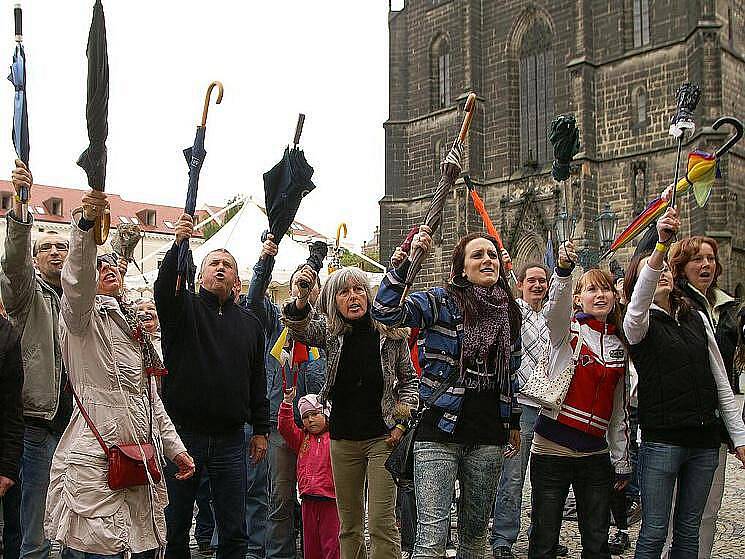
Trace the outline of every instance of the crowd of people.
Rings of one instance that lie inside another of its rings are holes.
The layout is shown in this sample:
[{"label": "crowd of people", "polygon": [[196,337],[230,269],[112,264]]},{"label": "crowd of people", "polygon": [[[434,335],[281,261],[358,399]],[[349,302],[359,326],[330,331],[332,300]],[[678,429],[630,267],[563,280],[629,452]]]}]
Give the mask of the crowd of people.
[{"label": "crowd of people", "polygon": [[[559,534],[569,493],[575,502],[583,558],[607,558],[635,547],[635,558],[710,558],[729,452],[745,465],[745,425],[735,397],[742,368],[745,310],[716,284],[722,272],[716,240],[706,237],[677,238],[681,222],[672,208],[658,221],[652,245],[639,244],[622,280],[596,268],[579,273],[573,241],[561,242],[554,271],[537,262],[519,263],[515,286],[508,280],[509,255],[486,233],[467,234],[454,246],[448,282],[407,294],[408,252],[430,252],[433,231],[420,225],[407,252],[399,246],[379,287],[356,267],[341,268],[322,284],[313,268],[301,262],[290,280],[290,300],[278,306],[268,297],[268,267],[280,241],[267,237],[244,296],[237,261],[227,250],[213,250],[201,261],[196,292],[176,289],[179,246],[193,235],[193,218],[182,214],[154,286],[154,300],[130,301],[124,294],[125,260],[95,244],[93,226],[107,206],[106,194],[91,190],[74,213],[70,238],[47,232],[32,241],[33,216],[24,214],[19,198],[9,211],[0,285],[8,319],[0,318],[0,478],[5,559],[48,559],[54,541],[65,559],[190,557],[191,526],[200,551],[224,559],[295,559],[298,525],[305,559],[444,558],[451,534],[451,508],[457,509],[457,557],[481,558],[489,547],[495,559],[511,558],[520,530],[527,530],[530,559],[568,555]],[[385,465],[393,450],[413,432],[413,484],[398,486]],[[12,176],[15,189],[33,188],[31,174],[19,160]],[[530,527],[521,526],[522,496],[530,464]],[[555,406],[539,397],[545,386],[564,387]],[[627,525],[641,514],[639,541],[630,542]]]}]

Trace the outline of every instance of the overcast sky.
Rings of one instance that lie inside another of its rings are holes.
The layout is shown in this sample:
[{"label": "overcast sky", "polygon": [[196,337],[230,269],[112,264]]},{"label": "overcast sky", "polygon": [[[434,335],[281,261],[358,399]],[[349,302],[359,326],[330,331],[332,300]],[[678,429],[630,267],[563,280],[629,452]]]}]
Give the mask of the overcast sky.
[{"label": "overcast sky", "polygon": [[[181,149],[191,145],[201,114],[206,87],[212,79],[224,82],[224,102],[210,107],[206,141],[207,157],[201,175],[198,203],[222,204],[234,194],[249,193],[263,201],[262,173],[274,166],[292,137],[299,111],[307,115],[301,146],[314,169],[317,189],[304,200],[298,219],[324,233],[333,235],[340,220],[348,223],[350,239],[360,242],[369,238],[379,219],[378,201],[384,193],[384,132],[388,95],[387,0],[104,0],[108,39],[110,86],[107,191],[135,200],[183,206],[188,172]],[[27,54],[31,165],[36,183],[81,188],[87,186],[84,172],[74,163],[88,143],[85,124],[86,44],[94,0],[23,0],[24,42]],[[12,144],[12,85],[8,81],[0,94],[0,149],[6,169],[0,176],[9,177],[14,156]],[[10,66],[13,49],[13,0],[0,0],[0,53]]]}]

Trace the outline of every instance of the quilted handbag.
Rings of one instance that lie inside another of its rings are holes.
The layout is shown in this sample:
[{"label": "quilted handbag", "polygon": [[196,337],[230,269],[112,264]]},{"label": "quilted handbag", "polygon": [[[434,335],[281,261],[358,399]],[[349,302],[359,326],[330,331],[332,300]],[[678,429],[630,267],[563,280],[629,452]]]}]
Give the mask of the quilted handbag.
[{"label": "quilted handbag", "polygon": [[554,410],[559,410],[564,402],[572,380],[582,345],[581,328],[578,333],[577,340],[571,362],[554,378],[549,377],[550,367],[549,362],[550,344],[547,344],[541,358],[519,393],[546,408]]}]

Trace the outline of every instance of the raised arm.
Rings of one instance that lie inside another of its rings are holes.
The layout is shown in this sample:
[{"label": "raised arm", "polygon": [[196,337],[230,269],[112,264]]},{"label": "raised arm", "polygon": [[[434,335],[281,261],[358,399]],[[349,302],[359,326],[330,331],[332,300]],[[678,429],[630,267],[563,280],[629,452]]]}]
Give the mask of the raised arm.
[{"label": "raised arm", "polygon": [[[33,226],[33,216],[29,213],[27,222],[23,220],[20,210],[21,203],[17,202],[12,210],[6,214],[7,225],[4,246],[5,251],[0,263],[2,270],[0,277],[0,288],[7,313],[16,326],[23,329],[35,292],[35,273],[33,264],[31,234]],[[26,167],[20,160],[16,160],[16,167],[12,175],[12,182],[17,195],[20,189],[24,187],[30,191],[32,184],[32,176]]]},{"label": "raised arm", "polygon": [[558,265],[554,272],[551,282],[548,299],[544,311],[550,335],[550,340],[553,347],[557,347],[567,340],[570,334],[572,311],[572,271],[577,260],[577,256],[572,241],[567,241],[560,246],[559,253]]},{"label": "raised arm", "polygon": [[670,243],[679,230],[680,222],[677,218],[677,210],[670,207],[657,223],[658,241],[646,264],[641,270],[629,302],[623,324],[625,334],[630,344],[638,344],[646,337],[649,327],[649,310],[653,301],[658,282],[665,268],[665,257]]},{"label": "raised arm", "polygon": [[267,338],[278,329],[279,313],[274,305],[268,299],[266,294],[271,278],[271,270],[266,269],[270,266],[271,258],[277,255],[277,246],[273,241],[273,237],[270,233],[267,239],[263,244],[260,256],[253,268],[253,275],[244,302],[244,306],[254,313],[261,323]]},{"label": "raised arm", "polygon": [[159,269],[157,278],[154,285],[154,298],[160,322],[165,327],[172,327],[178,324],[182,318],[186,289],[182,289],[177,296],[175,289],[178,272],[178,253],[180,243],[187,242],[193,233],[193,218],[189,214],[183,213],[176,224],[176,237],[174,243],[166,253]]},{"label": "raised arm", "polygon": [[61,305],[61,315],[68,330],[76,334],[83,332],[89,325],[94,306],[97,287],[96,268],[97,247],[95,242],[93,228],[96,217],[103,212],[107,204],[106,197],[103,192],[91,190],[83,197],[82,213],[74,212],[68,256],[64,263],[61,275],[63,294]]},{"label": "raised arm", "polygon": [[406,259],[401,266],[388,272],[382,281],[371,309],[371,317],[388,326],[395,327],[415,327],[423,329],[433,326],[439,313],[440,305],[434,290],[415,292],[407,296],[403,304],[399,306],[399,302],[404,291],[405,285],[405,278],[412,261]]}]

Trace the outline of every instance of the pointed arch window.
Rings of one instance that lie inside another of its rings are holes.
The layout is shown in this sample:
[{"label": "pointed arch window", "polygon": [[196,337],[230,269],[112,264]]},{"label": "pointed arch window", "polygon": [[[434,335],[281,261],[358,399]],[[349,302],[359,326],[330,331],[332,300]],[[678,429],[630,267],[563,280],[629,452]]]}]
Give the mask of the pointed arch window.
[{"label": "pointed arch window", "polygon": [[553,52],[551,46],[551,31],[544,22],[537,21],[528,30],[523,37],[520,48],[519,71],[520,99],[520,134],[521,164],[526,165],[537,165],[547,162],[552,154],[547,137],[548,126],[554,110],[554,99]]},{"label": "pointed arch window", "polygon": [[450,54],[450,48],[448,42],[444,37],[440,36],[433,42],[431,52],[431,71],[432,93],[432,106],[433,110],[450,106],[451,102]]}]

